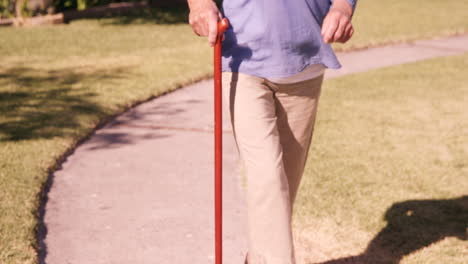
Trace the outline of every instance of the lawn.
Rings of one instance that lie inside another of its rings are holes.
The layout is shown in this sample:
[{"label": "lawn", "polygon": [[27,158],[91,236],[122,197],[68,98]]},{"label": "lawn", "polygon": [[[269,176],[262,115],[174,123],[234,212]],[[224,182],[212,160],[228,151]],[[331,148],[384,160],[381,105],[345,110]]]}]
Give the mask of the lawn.
[{"label": "lawn", "polygon": [[[468,115],[468,85],[466,81],[466,69],[468,65],[468,54],[460,56],[441,58],[366,72],[327,81],[323,88],[314,137],[294,214],[301,256],[311,263],[335,259],[335,261],[319,263],[336,264],[344,263],[361,264],[413,264],[466,263],[468,254],[466,242],[468,238]],[[354,256],[354,261],[345,262],[347,256]]]},{"label": "lawn", "polygon": [[353,38],[345,44],[333,44],[334,50],[339,51],[363,48],[371,46],[378,46],[383,44],[403,42],[417,39],[451,35],[464,33],[468,33],[468,16],[465,14],[468,9],[468,1],[452,0],[413,0],[409,1],[397,0],[358,0],[355,14],[352,20],[355,31]]},{"label": "lawn", "polygon": [[[59,166],[63,156],[70,152],[79,141],[85,139],[95,127],[135,104],[210,75],[212,54],[204,39],[196,37],[186,23],[186,13],[154,11],[142,17],[127,17],[81,20],[65,25],[47,26],[36,28],[0,28],[0,233],[0,263],[37,263],[35,232],[37,225],[41,198],[49,173]],[[347,49],[410,39],[466,32],[468,28],[468,19],[465,15],[466,1],[451,0],[441,1],[421,1],[360,0],[355,18],[356,32],[355,38],[348,44],[334,47]]]},{"label": "lawn", "polygon": [[210,75],[211,52],[204,41],[193,34],[187,24],[154,24],[106,19],[77,21],[67,25],[33,28],[0,28],[0,190],[0,263],[36,263],[35,232],[41,191],[50,171],[56,167],[56,162],[99,124],[114,114],[121,112],[137,102],[153,97]]}]

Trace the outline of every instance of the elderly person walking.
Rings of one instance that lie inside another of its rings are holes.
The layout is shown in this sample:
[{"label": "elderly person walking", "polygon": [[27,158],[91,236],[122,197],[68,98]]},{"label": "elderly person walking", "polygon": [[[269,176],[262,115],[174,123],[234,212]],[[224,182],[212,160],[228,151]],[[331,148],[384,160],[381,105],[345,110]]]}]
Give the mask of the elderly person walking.
[{"label": "elderly person walking", "polygon": [[247,184],[247,193],[248,253],[246,257],[246,264],[296,264],[291,225],[293,206],[301,179],[311,141],[325,68],[337,69],[341,67],[329,43],[334,42],[347,42],[354,32],[351,21],[357,0],[224,0],[220,11],[212,0],[188,0],[190,10],[189,21],[195,33],[200,36],[207,36],[209,44],[214,45],[217,33],[217,21],[226,16],[231,25],[225,34],[222,60],[224,105],[228,105],[235,139],[246,172]]}]

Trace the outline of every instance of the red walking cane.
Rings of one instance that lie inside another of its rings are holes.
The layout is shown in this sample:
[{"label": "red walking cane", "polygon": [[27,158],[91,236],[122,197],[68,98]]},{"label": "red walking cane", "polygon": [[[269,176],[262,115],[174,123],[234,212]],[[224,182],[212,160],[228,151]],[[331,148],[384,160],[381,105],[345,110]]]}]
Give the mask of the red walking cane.
[{"label": "red walking cane", "polygon": [[214,120],[215,132],[214,130],[215,138],[215,212],[215,264],[222,264],[222,91],[221,68],[221,52],[222,38],[223,34],[227,29],[229,25],[228,20],[225,18],[218,22],[217,32],[217,36],[214,49]]}]

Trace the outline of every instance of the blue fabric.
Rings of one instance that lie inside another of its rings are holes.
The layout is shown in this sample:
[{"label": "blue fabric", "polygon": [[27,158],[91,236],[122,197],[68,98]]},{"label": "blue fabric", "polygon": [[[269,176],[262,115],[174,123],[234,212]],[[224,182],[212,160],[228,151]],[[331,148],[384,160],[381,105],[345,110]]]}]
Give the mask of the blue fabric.
[{"label": "blue fabric", "polygon": [[[339,69],[341,65],[329,44],[324,43],[321,34],[321,26],[333,0],[223,0],[222,13],[230,22],[230,26],[226,32],[223,44],[222,71],[240,72],[264,78],[287,77],[298,73],[311,64],[321,63],[328,68]],[[354,10],[357,0],[346,0],[352,4]]]}]

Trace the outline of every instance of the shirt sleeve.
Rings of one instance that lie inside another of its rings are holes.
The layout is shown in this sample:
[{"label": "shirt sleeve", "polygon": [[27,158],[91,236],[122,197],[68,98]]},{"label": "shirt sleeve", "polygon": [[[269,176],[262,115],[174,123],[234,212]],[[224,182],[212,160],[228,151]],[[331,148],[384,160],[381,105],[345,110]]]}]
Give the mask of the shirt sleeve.
[{"label": "shirt sleeve", "polygon": [[[347,0],[351,5],[352,7],[353,13],[354,11],[358,0]],[[334,0],[329,0],[331,4],[332,3],[333,3]]]}]

